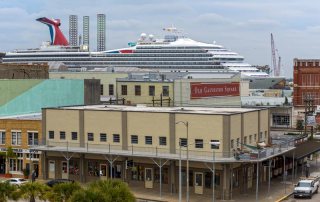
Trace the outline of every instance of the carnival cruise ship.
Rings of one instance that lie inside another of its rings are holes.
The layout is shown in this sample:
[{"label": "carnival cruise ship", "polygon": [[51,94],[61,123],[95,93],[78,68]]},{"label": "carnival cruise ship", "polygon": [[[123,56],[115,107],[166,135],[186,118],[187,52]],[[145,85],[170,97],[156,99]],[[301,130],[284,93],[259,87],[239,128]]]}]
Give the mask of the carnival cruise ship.
[{"label": "carnival cruise ship", "polygon": [[[3,63],[31,63],[58,62],[62,63],[72,71],[87,70],[91,70],[97,68],[111,68],[113,69],[127,67],[132,67],[163,70],[195,70],[216,71],[221,70],[240,71],[244,79],[248,79],[252,84],[254,79],[260,79],[267,80],[269,75],[244,62],[244,57],[235,52],[229,50],[220,45],[199,42],[185,36],[174,27],[163,29],[167,34],[161,39],[155,38],[152,34],[148,35],[144,33],[141,34],[137,42],[129,43],[127,48],[123,48],[100,52],[89,52],[84,46],[78,47],[69,46],[67,41],[63,35],[59,28],[60,24],[60,20],[50,20],[47,18],[39,18],[37,20],[49,26],[51,37],[51,43],[43,44],[39,49],[17,50],[7,53],[3,59]],[[279,77],[270,79],[270,84],[273,85],[284,79]]]}]

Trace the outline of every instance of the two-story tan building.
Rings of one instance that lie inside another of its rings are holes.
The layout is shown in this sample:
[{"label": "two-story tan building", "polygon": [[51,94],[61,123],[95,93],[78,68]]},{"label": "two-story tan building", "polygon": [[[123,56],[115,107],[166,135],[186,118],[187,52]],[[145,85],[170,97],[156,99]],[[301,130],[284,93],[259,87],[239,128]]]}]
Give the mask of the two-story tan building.
[{"label": "two-story tan building", "polygon": [[182,185],[185,189],[187,176],[186,171],[186,161],[189,160],[189,179],[190,191],[200,194],[212,194],[212,162],[215,166],[215,181],[216,197],[227,199],[231,197],[231,193],[242,189],[249,189],[254,186],[256,165],[260,165],[261,169],[259,180],[262,182],[267,180],[267,170],[260,163],[277,155],[278,150],[271,149],[255,150],[247,149],[257,147],[257,143],[269,144],[269,109],[263,108],[209,108],[187,107],[183,108],[173,107],[162,107],[99,105],[94,106],[80,106],[43,109],[43,130],[46,135],[42,137],[46,145],[35,148],[42,153],[42,164],[44,179],[65,178],[73,179],[85,182],[103,178],[119,178],[129,183],[132,188],[142,186],[148,189],[158,189],[161,181],[170,192],[178,192],[179,182],[179,160],[182,160]]},{"label": "two-story tan building", "polygon": [[0,146],[1,152],[5,153],[9,147],[13,148],[16,158],[12,158],[6,159],[4,154],[0,156],[0,174],[2,175],[9,174],[15,177],[23,177],[23,169],[29,169],[30,173],[35,169],[37,176],[43,174],[41,173],[40,152],[30,148],[39,145],[42,138],[42,127],[41,114],[35,114],[33,115],[20,115],[9,117],[4,118],[0,118]]}]

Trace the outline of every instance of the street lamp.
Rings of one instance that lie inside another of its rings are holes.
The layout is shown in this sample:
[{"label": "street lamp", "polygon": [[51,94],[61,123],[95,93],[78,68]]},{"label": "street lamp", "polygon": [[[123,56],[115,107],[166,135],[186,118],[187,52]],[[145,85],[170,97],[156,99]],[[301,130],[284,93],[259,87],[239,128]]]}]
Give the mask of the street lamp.
[{"label": "street lamp", "polygon": [[[213,155],[212,170],[212,188],[213,186],[212,191],[212,201],[214,202],[215,200],[215,152],[213,148]],[[218,142],[209,142],[210,145],[214,146],[219,147],[220,143],[220,141],[216,141]]]},{"label": "street lamp", "polygon": [[[187,176],[187,186],[186,201],[189,202],[189,159],[188,140],[189,142],[188,138],[189,134],[188,135],[189,125],[188,121],[179,121],[174,124],[178,124],[182,123],[186,127],[187,143],[185,146],[187,150],[187,172],[186,170]],[[182,192],[181,183],[182,179],[181,172],[181,148],[182,150],[181,140],[179,143],[180,148],[179,155],[179,202],[181,202],[181,198],[182,198],[181,194]]]}]

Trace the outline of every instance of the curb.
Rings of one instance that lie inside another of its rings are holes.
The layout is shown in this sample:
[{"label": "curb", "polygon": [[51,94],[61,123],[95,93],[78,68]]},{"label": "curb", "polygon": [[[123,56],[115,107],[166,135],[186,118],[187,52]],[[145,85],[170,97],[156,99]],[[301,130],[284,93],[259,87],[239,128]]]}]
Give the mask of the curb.
[{"label": "curb", "polygon": [[284,196],[281,198],[275,201],[276,202],[280,202],[291,196],[293,193],[293,192],[289,194]]}]

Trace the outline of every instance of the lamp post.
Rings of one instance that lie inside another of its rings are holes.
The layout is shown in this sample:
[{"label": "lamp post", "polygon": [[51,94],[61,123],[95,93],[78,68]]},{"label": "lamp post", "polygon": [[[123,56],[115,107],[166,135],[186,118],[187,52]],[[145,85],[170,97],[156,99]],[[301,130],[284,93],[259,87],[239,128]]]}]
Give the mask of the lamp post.
[{"label": "lamp post", "polygon": [[[212,201],[214,202],[215,200],[215,152],[213,148],[213,157],[212,161],[213,159],[212,166],[212,182],[213,180],[212,185]],[[220,143],[221,142],[209,142],[210,145],[219,147]]]},{"label": "lamp post", "polygon": [[[182,123],[186,127],[187,143],[185,146],[187,151],[187,160],[186,165],[187,169],[186,171],[187,179],[186,177],[187,184],[186,197],[186,201],[189,202],[189,149],[188,145],[189,146],[188,142],[189,140],[188,136],[190,135],[188,133],[189,129],[189,125],[188,121],[179,121],[174,124],[178,124]],[[180,140],[180,145],[179,168],[179,202],[181,202],[181,183],[181,151],[182,147],[181,142]]]}]

